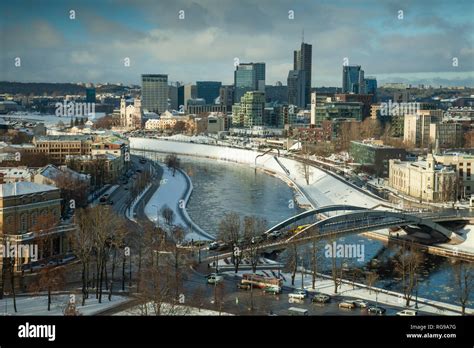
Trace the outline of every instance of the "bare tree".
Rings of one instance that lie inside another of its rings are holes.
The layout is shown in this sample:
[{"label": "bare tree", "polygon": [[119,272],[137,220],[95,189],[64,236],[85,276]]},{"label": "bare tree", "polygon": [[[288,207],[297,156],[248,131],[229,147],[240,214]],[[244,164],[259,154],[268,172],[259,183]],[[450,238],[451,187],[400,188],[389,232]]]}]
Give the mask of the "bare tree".
[{"label": "bare tree", "polygon": [[373,286],[379,277],[379,275],[375,272],[377,271],[373,271],[371,272],[367,272],[366,275],[366,283],[369,289],[369,293],[370,295],[373,287]]},{"label": "bare tree", "polygon": [[172,226],[175,216],[174,211],[166,205],[161,209],[161,214],[166,224],[170,227]]},{"label": "bare tree", "polygon": [[419,250],[415,246],[413,242],[410,242],[408,248],[404,242],[396,258],[395,263],[395,271],[402,276],[402,288],[405,300],[406,300],[406,306],[409,306],[413,295],[413,291],[416,286],[418,274],[422,262],[422,258]]},{"label": "bare tree", "polygon": [[224,215],[220,222],[219,227],[218,238],[222,240],[233,248],[231,259],[232,262],[235,266],[235,273],[237,273],[240,262],[242,256],[238,245],[241,234],[241,229],[240,231],[241,224],[239,216],[235,213],[231,212]]},{"label": "bare tree", "polygon": [[253,216],[244,218],[244,239],[250,242],[247,249],[247,253],[246,253],[249,258],[252,268],[252,272],[255,273],[257,268],[258,263],[260,256],[260,240],[258,239],[266,230],[267,224],[265,219]]},{"label": "bare tree", "polygon": [[296,244],[293,243],[287,250],[288,254],[286,263],[285,268],[287,271],[291,272],[291,285],[294,286],[296,273],[298,268],[298,250]]},{"label": "bare tree", "polygon": [[89,271],[93,247],[94,247],[92,231],[90,227],[90,221],[88,215],[89,210],[81,209],[77,214],[76,222],[78,226],[77,227],[70,236],[70,240],[72,247],[74,253],[81,263],[82,267],[81,275],[82,283],[82,305],[84,306],[89,294],[88,287]]},{"label": "bare tree", "polygon": [[55,291],[63,289],[65,284],[65,267],[57,267],[49,266],[44,269],[40,271],[34,282],[30,286],[30,290],[34,292],[38,292],[42,291],[47,290],[48,298],[48,312],[51,308],[52,298],[52,291]]},{"label": "bare tree", "polygon": [[180,160],[177,156],[176,154],[170,154],[166,156],[165,161],[166,164],[169,169],[172,169],[173,173],[173,176],[175,176],[175,174],[176,170],[180,168]]},{"label": "bare tree", "polygon": [[456,289],[458,300],[461,305],[462,315],[465,315],[465,311],[466,307],[469,302],[470,296],[473,290],[474,282],[473,264],[463,261],[459,261],[454,264],[454,277]]}]

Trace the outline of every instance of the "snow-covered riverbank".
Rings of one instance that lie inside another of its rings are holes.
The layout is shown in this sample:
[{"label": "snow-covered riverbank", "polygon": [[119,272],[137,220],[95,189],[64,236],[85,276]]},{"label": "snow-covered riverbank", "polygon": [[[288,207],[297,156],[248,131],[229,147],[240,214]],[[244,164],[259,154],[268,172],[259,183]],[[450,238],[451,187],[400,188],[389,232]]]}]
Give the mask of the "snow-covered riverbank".
[{"label": "snow-covered riverbank", "polygon": [[148,219],[163,226],[167,225],[166,224],[161,214],[161,210],[166,206],[173,210],[174,214],[174,219],[173,224],[177,226],[180,225],[184,227],[186,231],[185,240],[189,241],[194,240],[210,240],[214,239],[211,235],[204,231],[191,220],[186,210],[186,206],[192,191],[192,185],[191,181],[183,171],[177,170],[174,176],[172,170],[161,164],[163,171],[163,175],[158,189],[152,196],[146,205],[144,211]]}]

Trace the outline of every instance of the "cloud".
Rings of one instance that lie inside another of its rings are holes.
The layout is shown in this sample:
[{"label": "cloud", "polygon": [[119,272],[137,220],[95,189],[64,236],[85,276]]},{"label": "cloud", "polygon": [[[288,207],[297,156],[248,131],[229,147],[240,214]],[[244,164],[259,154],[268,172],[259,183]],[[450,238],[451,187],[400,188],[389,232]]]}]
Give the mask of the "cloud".
[{"label": "cloud", "polygon": [[[351,64],[361,64],[367,75],[387,74],[394,77],[398,74],[409,80],[412,73],[414,84],[417,80],[416,73],[427,72],[435,79],[443,72],[474,72],[474,20],[465,16],[474,7],[468,1],[460,1],[453,5],[450,1],[435,0],[428,6],[408,0],[384,2],[370,1],[344,2],[340,1],[226,0],[178,0],[174,1],[118,0],[112,4],[98,0],[93,2],[63,1],[59,10],[47,2],[39,15],[29,12],[27,16],[18,16],[17,21],[5,20],[2,36],[2,61],[8,61],[0,79],[30,81],[83,81],[86,77],[95,82],[111,82],[138,83],[142,73],[168,73],[170,81],[218,80],[230,84],[233,79],[233,58],[238,57],[241,62],[262,61],[266,63],[268,85],[278,81],[286,82],[288,70],[292,68],[293,51],[299,47],[303,28],[305,40],[313,45],[313,85],[341,85],[342,59],[347,56]],[[72,6],[78,9],[77,21],[62,21],[57,18],[55,10],[61,13]],[[25,0],[8,3],[5,13],[21,13]],[[10,57],[21,55],[27,64],[21,69],[15,69],[9,62]],[[397,19],[398,9],[403,9],[405,14],[403,21]],[[130,57],[131,67],[123,66],[124,57]],[[295,20],[288,19],[288,10],[295,11]],[[459,67],[453,67],[451,60],[458,57]],[[456,79],[447,77],[442,79],[456,83]],[[182,9],[185,19],[177,17]],[[474,85],[473,79],[466,78],[470,85]]]}]

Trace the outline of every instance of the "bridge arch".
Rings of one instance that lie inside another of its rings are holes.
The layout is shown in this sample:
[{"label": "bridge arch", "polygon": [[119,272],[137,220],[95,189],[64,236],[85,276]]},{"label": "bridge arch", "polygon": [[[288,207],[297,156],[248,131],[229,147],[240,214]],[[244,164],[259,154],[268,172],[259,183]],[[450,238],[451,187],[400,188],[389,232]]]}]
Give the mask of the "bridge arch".
[{"label": "bridge arch", "polygon": [[348,205],[330,205],[326,206],[313,209],[309,210],[299,214],[291,217],[275,225],[266,231],[265,234],[267,234],[285,227],[290,225],[304,218],[322,213],[336,211],[348,211],[365,210],[368,208],[363,207]]},{"label": "bridge arch", "polygon": [[449,240],[457,239],[459,241],[460,236],[441,225],[428,219],[414,215],[399,212],[385,211],[364,210],[335,216],[319,221],[308,226],[296,234],[287,239],[287,243],[296,239],[308,239],[313,236],[305,237],[305,234],[316,229],[320,235],[330,234],[335,233],[339,234],[355,233],[410,224],[421,225],[426,226],[435,231],[441,234]]}]

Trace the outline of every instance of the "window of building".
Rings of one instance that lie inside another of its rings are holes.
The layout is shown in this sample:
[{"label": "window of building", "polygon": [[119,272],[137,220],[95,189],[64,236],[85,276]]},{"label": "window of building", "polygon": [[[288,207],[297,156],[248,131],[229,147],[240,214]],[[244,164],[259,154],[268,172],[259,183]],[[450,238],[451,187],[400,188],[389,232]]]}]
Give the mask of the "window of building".
[{"label": "window of building", "polygon": [[21,215],[20,220],[20,228],[21,232],[27,232],[28,227],[27,222],[27,214],[25,213]]}]

